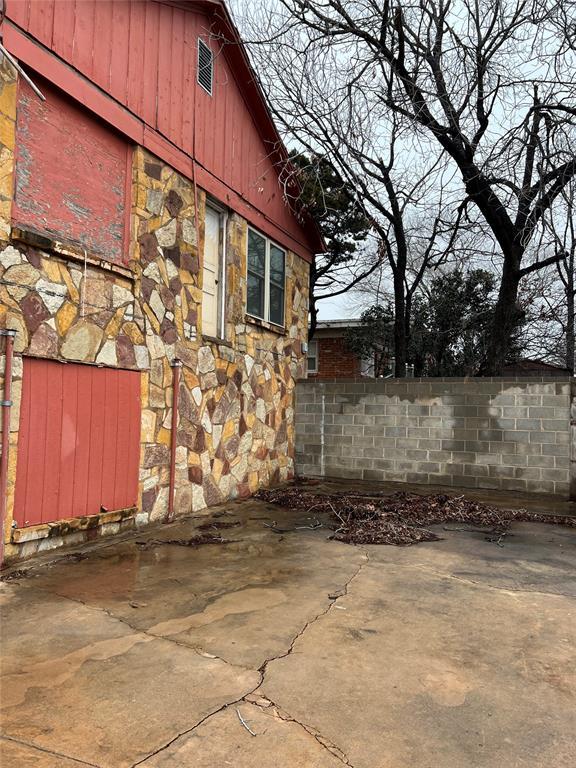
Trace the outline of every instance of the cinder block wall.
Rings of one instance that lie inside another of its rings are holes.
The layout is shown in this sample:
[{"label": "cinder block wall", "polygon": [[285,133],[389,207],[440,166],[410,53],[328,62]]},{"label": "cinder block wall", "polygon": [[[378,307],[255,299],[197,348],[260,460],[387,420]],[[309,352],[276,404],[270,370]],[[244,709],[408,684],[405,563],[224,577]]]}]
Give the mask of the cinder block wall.
[{"label": "cinder block wall", "polygon": [[576,385],[569,379],[518,379],[423,379],[314,382],[302,381],[297,384],[296,411],[296,470],[300,475],[383,481],[398,481],[570,495],[571,473],[575,468],[574,427],[570,427],[570,411]]}]

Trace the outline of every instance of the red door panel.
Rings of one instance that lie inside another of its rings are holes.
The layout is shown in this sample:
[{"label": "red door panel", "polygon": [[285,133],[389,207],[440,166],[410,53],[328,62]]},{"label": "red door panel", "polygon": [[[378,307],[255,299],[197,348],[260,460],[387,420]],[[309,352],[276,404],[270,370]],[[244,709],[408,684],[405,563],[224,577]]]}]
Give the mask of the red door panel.
[{"label": "red door panel", "polygon": [[23,383],[18,448],[14,518],[20,527],[100,513],[102,507],[112,510],[135,506],[137,499],[140,432],[140,374],[136,372],[104,368],[78,364],[66,364],[34,358],[24,358]]}]

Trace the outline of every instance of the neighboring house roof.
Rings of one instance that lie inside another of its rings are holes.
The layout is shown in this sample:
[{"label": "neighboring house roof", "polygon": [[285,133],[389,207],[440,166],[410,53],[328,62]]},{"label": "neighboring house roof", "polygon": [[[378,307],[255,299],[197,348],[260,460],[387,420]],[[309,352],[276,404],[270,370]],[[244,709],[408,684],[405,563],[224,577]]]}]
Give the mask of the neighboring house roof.
[{"label": "neighboring house roof", "polygon": [[339,319],[317,322],[315,335],[320,335],[324,337],[333,336],[342,336],[347,329],[361,327],[362,323],[360,319],[355,318],[353,319]]},{"label": "neighboring house roof", "polygon": [[532,358],[522,358],[516,362],[505,365],[503,371],[508,372],[512,370],[519,370],[536,373],[540,371],[545,371],[561,375],[570,374],[571,372],[568,368],[549,363],[540,359]]}]

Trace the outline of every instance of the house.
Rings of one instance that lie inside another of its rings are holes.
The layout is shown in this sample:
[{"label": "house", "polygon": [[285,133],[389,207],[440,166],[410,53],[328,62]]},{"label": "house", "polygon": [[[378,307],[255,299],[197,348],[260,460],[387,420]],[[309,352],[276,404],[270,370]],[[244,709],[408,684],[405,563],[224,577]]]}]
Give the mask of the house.
[{"label": "house", "polygon": [[568,368],[552,364],[539,359],[523,358],[515,362],[505,365],[502,372],[504,376],[531,377],[564,377],[573,373]]},{"label": "house", "polygon": [[313,338],[308,344],[307,363],[307,379],[316,379],[352,378],[362,376],[373,376],[373,361],[362,359],[350,349],[346,343],[347,330],[351,328],[358,328],[362,325],[359,319],[343,320],[318,321]]},{"label": "house", "polygon": [[303,345],[307,335],[309,262],[322,245],[316,226],[288,206],[279,181],[279,167],[286,155],[236,30],[223,3],[210,1],[125,0],[102,3],[44,0],[9,0],[1,28],[3,45],[19,68],[0,55],[0,326],[6,344],[0,385],[3,395],[2,516],[7,557],[16,558],[207,507],[291,477],[294,470],[294,385],[307,369]]}]

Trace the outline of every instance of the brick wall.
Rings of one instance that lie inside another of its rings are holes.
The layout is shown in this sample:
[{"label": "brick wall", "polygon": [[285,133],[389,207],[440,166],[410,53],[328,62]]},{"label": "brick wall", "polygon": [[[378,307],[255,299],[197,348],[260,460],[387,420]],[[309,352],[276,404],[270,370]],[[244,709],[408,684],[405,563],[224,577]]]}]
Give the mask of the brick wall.
[{"label": "brick wall", "polygon": [[303,475],[436,484],[569,495],[572,475],[572,496],[576,493],[574,482],[576,462],[575,427],[570,427],[570,408],[576,416],[576,384],[568,379],[428,379],[319,382],[303,381],[297,384],[296,425],[296,471]]},{"label": "brick wall", "polygon": [[360,359],[348,349],[343,338],[326,338],[318,337],[314,340],[318,342],[318,372],[315,374],[309,374],[309,379],[321,379],[350,378],[360,375]]}]

